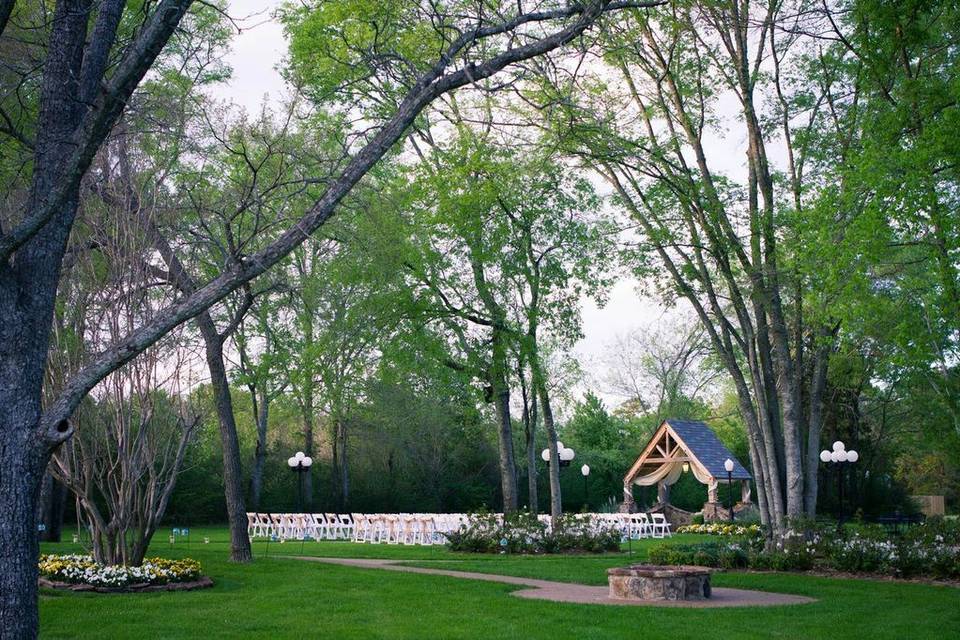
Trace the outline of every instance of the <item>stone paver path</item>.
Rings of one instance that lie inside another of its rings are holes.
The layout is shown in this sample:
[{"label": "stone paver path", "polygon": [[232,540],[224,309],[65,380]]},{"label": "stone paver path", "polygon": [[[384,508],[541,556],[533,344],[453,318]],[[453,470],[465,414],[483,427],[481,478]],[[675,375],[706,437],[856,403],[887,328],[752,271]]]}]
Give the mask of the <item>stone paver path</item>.
[{"label": "stone paver path", "polygon": [[699,601],[628,601],[609,598],[607,586],[594,586],[484,573],[405,566],[399,560],[308,557],[302,557],[298,559],[359,568],[375,569],[444,576],[509,584],[527,587],[510,593],[515,596],[523,598],[585,604],[698,608],[736,607],[743,606],[769,606],[803,604],[815,602],[812,598],[797,595],[717,587],[713,588],[710,599]]}]

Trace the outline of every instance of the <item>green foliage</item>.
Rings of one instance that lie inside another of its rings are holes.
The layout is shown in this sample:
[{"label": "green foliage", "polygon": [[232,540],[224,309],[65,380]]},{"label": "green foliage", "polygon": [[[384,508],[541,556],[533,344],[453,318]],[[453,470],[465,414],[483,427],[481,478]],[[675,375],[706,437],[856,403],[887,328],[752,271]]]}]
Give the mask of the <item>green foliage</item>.
[{"label": "green foliage", "polygon": [[455,552],[515,554],[596,553],[620,551],[620,536],[613,528],[596,530],[590,522],[568,513],[560,517],[554,527],[550,528],[535,515],[521,512],[502,517],[495,514],[483,512],[470,515],[468,523],[462,526],[459,531],[448,534],[448,547]]}]

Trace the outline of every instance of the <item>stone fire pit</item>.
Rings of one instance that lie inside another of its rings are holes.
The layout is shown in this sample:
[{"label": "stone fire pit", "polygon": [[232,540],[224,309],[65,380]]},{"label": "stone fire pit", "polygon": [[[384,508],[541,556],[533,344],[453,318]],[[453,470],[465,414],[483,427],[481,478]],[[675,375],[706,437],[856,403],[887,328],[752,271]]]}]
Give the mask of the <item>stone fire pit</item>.
[{"label": "stone fire pit", "polygon": [[612,568],[607,571],[610,598],[625,600],[654,600],[667,601],[702,600],[710,598],[711,592],[710,578],[712,570],[706,567],[692,566],[663,566],[638,564],[619,568]]}]

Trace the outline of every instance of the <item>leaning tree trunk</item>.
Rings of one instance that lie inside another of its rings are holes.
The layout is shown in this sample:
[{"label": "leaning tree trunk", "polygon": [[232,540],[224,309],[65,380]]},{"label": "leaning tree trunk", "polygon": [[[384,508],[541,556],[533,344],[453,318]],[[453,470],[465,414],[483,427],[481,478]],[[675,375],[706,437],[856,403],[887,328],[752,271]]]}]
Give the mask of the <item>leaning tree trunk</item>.
[{"label": "leaning tree trunk", "polygon": [[215,397],[221,438],[223,463],[225,496],[231,539],[231,550],[230,559],[234,562],[248,562],[252,560],[251,546],[247,530],[248,523],[243,498],[240,450],[229,385],[224,363],[222,340],[209,313],[205,311],[199,315],[197,321],[205,343],[206,357]]}]

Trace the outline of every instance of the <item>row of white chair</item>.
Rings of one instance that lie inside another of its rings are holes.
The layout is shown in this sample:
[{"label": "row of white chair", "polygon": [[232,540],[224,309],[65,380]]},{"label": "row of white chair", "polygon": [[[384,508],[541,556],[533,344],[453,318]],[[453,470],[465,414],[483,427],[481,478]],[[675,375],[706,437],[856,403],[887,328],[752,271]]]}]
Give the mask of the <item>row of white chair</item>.
[{"label": "row of white chair", "polygon": [[618,513],[604,514],[599,513],[595,514],[585,514],[597,528],[613,528],[621,534],[632,539],[653,538],[663,538],[672,536],[671,526],[662,513],[634,513],[630,514],[624,513]]},{"label": "row of white chair", "polygon": [[[338,514],[334,513],[316,514],[282,514],[248,513],[248,534],[252,538],[334,540],[350,540],[358,543],[423,545],[442,544],[446,542],[446,534],[453,533],[469,523],[469,516],[464,514],[408,513],[380,514]],[[668,537],[672,535],[670,524],[662,513],[638,513],[632,514],[610,513],[587,513],[576,516],[589,522],[593,530],[613,529],[623,536],[633,539]],[[549,515],[539,515],[538,519],[549,529],[551,522]]]},{"label": "row of white chair", "polygon": [[393,544],[421,545],[444,544],[447,539],[445,534],[455,531],[468,520],[465,514],[400,513],[398,514],[353,514],[355,525],[353,535],[353,542],[376,544],[380,543]]},{"label": "row of white chair", "polygon": [[306,539],[321,540],[349,540],[353,538],[354,527],[353,520],[350,514],[327,513],[323,514],[285,514],[247,513],[248,523],[248,535],[252,538],[291,539],[302,540]]}]

